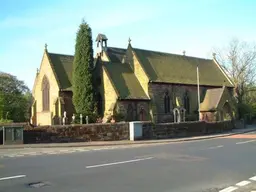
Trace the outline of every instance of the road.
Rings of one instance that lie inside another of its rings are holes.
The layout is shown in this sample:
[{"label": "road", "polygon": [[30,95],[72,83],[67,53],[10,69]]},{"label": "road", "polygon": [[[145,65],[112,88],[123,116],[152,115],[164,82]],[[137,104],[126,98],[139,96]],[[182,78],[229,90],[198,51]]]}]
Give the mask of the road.
[{"label": "road", "polygon": [[102,150],[92,150],[69,153],[34,156],[26,156],[0,159],[0,192],[27,191],[68,192],[81,192],[79,191],[97,192],[101,191],[108,192],[129,192],[133,191],[148,192],[227,192],[235,191],[236,192],[249,192],[256,191],[256,131],[251,133],[236,135],[213,139],[157,145],[152,145],[127,148],[118,148]]}]

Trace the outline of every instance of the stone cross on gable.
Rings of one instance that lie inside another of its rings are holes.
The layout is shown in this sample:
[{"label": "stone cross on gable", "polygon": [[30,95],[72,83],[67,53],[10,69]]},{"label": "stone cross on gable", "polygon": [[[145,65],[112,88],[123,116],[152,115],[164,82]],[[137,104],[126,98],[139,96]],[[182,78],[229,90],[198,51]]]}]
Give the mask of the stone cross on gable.
[{"label": "stone cross on gable", "polygon": [[47,50],[47,46],[48,46],[46,42],[45,44],[45,50]]},{"label": "stone cross on gable", "polygon": [[131,38],[129,36],[128,43],[131,44]]}]

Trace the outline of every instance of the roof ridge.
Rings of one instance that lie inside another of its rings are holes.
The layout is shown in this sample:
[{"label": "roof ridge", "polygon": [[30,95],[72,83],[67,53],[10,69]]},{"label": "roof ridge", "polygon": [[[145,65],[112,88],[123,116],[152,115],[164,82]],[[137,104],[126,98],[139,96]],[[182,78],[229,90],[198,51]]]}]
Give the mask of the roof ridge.
[{"label": "roof ridge", "polygon": [[114,62],[110,61],[111,62],[105,62],[105,65],[113,65],[124,66],[130,69],[132,73],[132,67],[127,63]]},{"label": "roof ridge", "polygon": [[51,53],[50,53],[47,51],[45,52],[49,62],[51,68],[53,73],[58,85],[58,88],[61,89],[61,85],[60,80],[56,72],[56,70],[53,64],[52,59],[50,56]]},{"label": "roof ridge", "polygon": [[74,57],[74,55],[63,54],[57,53],[48,52],[48,54],[58,55],[61,56],[67,56]]},{"label": "roof ridge", "polygon": [[157,51],[145,49],[136,48],[132,48],[135,50],[144,51],[158,53],[169,55],[183,57],[187,57],[197,59],[205,60],[209,61],[213,61],[214,60],[200,57],[189,56],[185,55],[186,56],[183,55],[172,53],[165,52],[161,51]]},{"label": "roof ridge", "polygon": [[117,49],[126,50],[126,48],[113,47],[106,47],[112,49]]}]

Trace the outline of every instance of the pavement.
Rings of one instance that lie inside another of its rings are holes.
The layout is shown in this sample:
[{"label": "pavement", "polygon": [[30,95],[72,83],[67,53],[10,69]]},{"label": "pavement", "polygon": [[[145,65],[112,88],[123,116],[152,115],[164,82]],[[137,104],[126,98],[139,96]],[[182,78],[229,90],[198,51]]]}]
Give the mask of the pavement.
[{"label": "pavement", "polygon": [[0,146],[0,158],[14,158],[28,156],[48,155],[61,154],[80,152],[95,151],[104,150],[108,150],[120,148],[125,149],[123,148],[139,147],[146,146],[163,144],[175,142],[191,141],[205,139],[210,139],[229,136],[241,133],[247,133],[252,131],[256,131],[256,127],[252,126],[247,127],[249,128],[241,129],[235,129],[229,132],[218,134],[209,135],[192,137],[181,138],[171,139],[160,140],[128,141],[121,141],[91,142],[69,143],[61,143],[39,144],[35,144],[13,145],[4,145]]},{"label": "pavement", "polygon": [[[95,192],[101,191],[108,192],[122,191],[123,192],[137,191],[148,192],[199,192],[251,192],[256,191],[256,131],[249,131],[251,132],[225,135],[225,136],[212,138],[186,141],[181,140],[175,142],[157,143],[134,145],[106,146],[98,146],[99,151],[94,148],[76,148],[68,147],[74,149],[89,149],[86,151],[77,151],[70,153],[62,153],[8,157],[0,158],[0,192],[25,191],[70,192],[86,191]],[[33,148],[29,150],[42,150]],[[22,150],[20,149],[7,149],[10,150]]]}]

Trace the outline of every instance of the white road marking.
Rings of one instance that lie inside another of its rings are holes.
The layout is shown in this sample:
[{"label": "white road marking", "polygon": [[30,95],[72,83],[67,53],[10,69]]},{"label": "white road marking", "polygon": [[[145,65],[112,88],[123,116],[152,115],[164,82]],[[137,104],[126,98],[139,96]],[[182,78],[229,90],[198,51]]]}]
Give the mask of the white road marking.
[{"label": "white road marking", "polygon": [[239,188],[231,186],[229,187],[228,187],[218,192],[231,192]]},{"label": "white road marking", "polygon": [[72,150],[68,151],[68,153],[73,153],[78,151],[75,150]]},{"label": "white road marking", "polygon": [[245,144],[246,143],[255,142],[256,140],[248,140],[250,141],[246,141],[235,143],[238,144]]},{"label": "white road marking", "polygon": [[76,151],[70,149],[68,150],[64,149],[59,151],[61,153],[71,153]]},{"label": "white road marking", "polygon": [[16,157],[20,157],[24,156],[24,154],[16,154]]},{"label": "white road marking", "polygon": [[93,149],[91,150],[97,151],[104,150],[101,148],[95,148],[97,149]]},{"label": "white road marking", "polygon": [[149,158],[145,158],[130,160],[117,162],[102,164],[94,165],[90,166],[86,166],[86,168],[92,168],[101,167],[115,165],[119,164],[123,164],[128,163],[141,161],[146,160],[152,159],[155,157],[147,157]]},{"label": "white road marking", "polygon": [[64,152],[60,152],[60,154],[69,154],[70,152],[71,151],[66,151]]},{"label": "white road marking", "polygon": [[114,148],[105,147],[103,148],[101,148],[99,149],[104,150],[112,149]]},{"label": "white road marking", "polygon": [[44,154],[56,154],[56,152],[54,151],[51,151],[47,152],[42,153]]},{"label": "white road marking", "polygon": [[211,147],[208,149],[214,149],[224,147],[223,145],[218,145],[220,146]]},{"label": "white road marking", "polygon": [[16,157],[16,155],[5,155],[8,157]]},{"label": "white road marking", "polygon": [[7,177],[0,178],[0,181],[6,180],[19,178],[26,177],[26,175],[19,175],[15,176]]},{"label": "white road marking", "polygon": [[252,177],[251,176],[250,180],[256,181],[256,176]]},{"label": "white road marking", "polygon": [[25,155],[33,155],[31,156],[35,155],[39,155],[39,153],[35,152],[31,152],[29,153],[25,153]]},{"label": "white road marking", "polygon": [[236,185],[241,187],[251,183],[250,181],[242,181],[236,184]]},{"label": "white road marking", "polygon": [[85,149],[76,149],[76,151],[82,152],[87,151],[89,150]]},{"label": "white road marking", "polygon": [[69,150],[60,150],[60,152],[69,152]]}]

